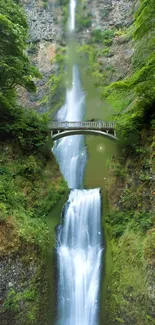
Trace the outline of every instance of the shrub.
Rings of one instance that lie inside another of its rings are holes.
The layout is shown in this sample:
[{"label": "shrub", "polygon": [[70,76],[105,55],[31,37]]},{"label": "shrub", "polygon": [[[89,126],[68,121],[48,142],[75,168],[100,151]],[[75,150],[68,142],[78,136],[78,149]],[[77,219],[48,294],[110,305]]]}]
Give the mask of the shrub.
[{"label": "shrub", "polygon": [[91,17],[87,16],[89,17],[85,17],[77,16],[77,29],[78,31],[82,31],[83,29],[88,28],[90,27],[92,22]]},{"label": "shrub", "polygon": [[101,29],[95,29],[97,30],[93,30],[91,34],[92,34],[92,42],[101,43],[103,43],[107,45],[111,45],[113,41],[114,35],[114,31],[112,30],[106,30],[102,31]]},{"label": "shrub", "polygon": [[33,151],[40,147],[47,142],[47,138],[48,132],[47,126],[48,118],[46,114],[41,116],[35,112],[30,110],[25,110],[19,107],[13,108],[15,107],[9,107],[5,112],[1,119],[0,124],[0,136],[4,141],[6,138],[14,140],[13,139],[17,140],[20,145],[21,149],[27,152]]},{"label": "shrub", "polygon": [[154,228],[150,230],[149,230],[147,234],[147,236],[145,240],[144,249],[144,254],[145,258],[150,265],[155,266],[155,228]]}]

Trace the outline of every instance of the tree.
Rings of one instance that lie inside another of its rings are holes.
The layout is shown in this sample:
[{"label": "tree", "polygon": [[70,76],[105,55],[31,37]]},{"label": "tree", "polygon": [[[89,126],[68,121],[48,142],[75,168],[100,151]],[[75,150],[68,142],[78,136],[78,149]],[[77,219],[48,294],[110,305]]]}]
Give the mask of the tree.
[{"label": "tree", "polygon": [[46,120],[42,117],[37,116],[34,112],[28,112],[19,106],[16,101],[16,87],[21,86],[30,91],[35,91],[35,85],[33,81],[35,77],[40,77],[40,74],[37,68],[31,65],[29,60],[26,54],[27,38],[28,27],[23,9],[19,6],[18,1],[8,0],[0,0],[0,135],[3,142],[7,138],[13,138],[17,140],[24,149],[28,145],[28,150],[40,146],[46,139],[47,132],[46,131]]},{"label": "tree", "polygon": [[1,0],[0,5],[0,28],[1,32],[0,39],[0,89],[2,93],[9,90],[14,89],[18,85],[22,86],[30,91],[35,91],[35,86],[33,80],[34,77],[38,77],[40,75],[35,67],[32,67],[26,54],[26,46],[27,32],[28,28],[23,10],[19,6],[11,0]]}]

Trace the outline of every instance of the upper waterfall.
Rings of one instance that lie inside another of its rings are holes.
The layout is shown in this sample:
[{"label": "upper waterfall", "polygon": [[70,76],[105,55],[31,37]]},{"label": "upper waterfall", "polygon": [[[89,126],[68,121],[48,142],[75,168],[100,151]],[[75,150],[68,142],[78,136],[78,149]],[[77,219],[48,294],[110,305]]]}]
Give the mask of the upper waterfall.
[{"label": "upper waterfall", "polygon": [[[60,166],[61,171],[63,174],[68,184],[69,188],[81,188],[83,181],[84,170],[87,157],[86,149],[84,143],[84,135],[74,135],[76,136],[71,136],[58,140],[55,144],[53,150],[54,153]],[[71,89],[68,89],[66,93],[66,99],[65,103],[57,113],[57,119],[60,121],[81,121],[84,115],[85,101],[85,95],[81,88],[79,75],[78,70],[76,66],[73,67],[73,72],[72,85]]]},{"label": "upper waterfall", "polygon": [[70,3],[69,8],[70,8],[69,23],[69,29],[70,31],[74,31],[75,27],[75,14],[76,4],[76,0],[71,0]]}]

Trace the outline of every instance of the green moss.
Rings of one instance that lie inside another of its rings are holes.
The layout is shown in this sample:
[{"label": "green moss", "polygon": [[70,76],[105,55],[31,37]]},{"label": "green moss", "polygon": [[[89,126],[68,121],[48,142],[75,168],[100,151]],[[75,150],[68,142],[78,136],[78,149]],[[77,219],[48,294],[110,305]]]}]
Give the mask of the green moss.
[{"label": "green moss", "polygon": [[[133,100],[133,96],[132,91],[129,90],[125,91],[123,89],[119,90],[115,89],[111,90],[110,91],[108,87],[107,89],[104,90],[102,94],[103,97],[106,97],[107,101],[111,104],[112,110],[112,114],[115,114],[115,121],[117,118],[117,114],[122,112],[123,110],[127,109],[132,102]],[[118,118],[120,118],[119,116]]]},{"label": "green moss", "polygon": [[106,308],[106,313],[110,308],[110,313],[108,313],[108,318],[107,325],[120,324],[129,324],[131,323],[139,325],[144,324],[153,324],[153,301],[149,293],[149,289],[147,284],[148,278],[146,266],[147,262],[145,258],[144,251],[144,237],[137,232],[130,231],[126,231],[121,238],[117,241],[110,242],[112,246],[113,262],[113,269],[110,282],[108,288],[108,298]]}]

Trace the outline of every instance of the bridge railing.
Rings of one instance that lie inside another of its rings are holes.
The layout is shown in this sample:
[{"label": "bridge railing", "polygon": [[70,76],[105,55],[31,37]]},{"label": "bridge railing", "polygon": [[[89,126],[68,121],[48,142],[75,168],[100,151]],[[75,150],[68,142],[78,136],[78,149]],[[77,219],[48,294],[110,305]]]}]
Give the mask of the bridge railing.
[{"label": "bridge railing", "polygon": [[52,130],[70,129],[114,129],[115,127],[115,123],[113,122],[95,121],[91,121],[73,122],[67,122],[69,121],[61,122],[57,121],[53,121],[49,123],[49,128]]}]

